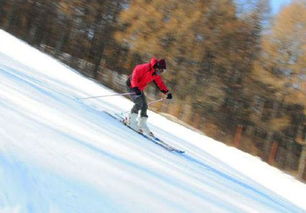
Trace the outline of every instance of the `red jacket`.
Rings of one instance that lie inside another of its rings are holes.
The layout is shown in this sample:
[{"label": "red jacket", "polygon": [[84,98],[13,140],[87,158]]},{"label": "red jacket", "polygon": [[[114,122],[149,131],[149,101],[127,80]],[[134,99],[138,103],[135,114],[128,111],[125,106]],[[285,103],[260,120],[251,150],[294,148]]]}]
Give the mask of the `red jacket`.
[{"label": "red jacket", "polygon": [[154,73],[154,68],[153,70],[154,65],[159,61],[155,58],[152,58],[150,62],[151,63],[141,64],[136,66],[133,71],[132,75],[130,76],[131,88],[136,87],[138,87],[142,92],[150,82],[154,81],[156,85],[157,85],[161,92],[166,93],[168,92],[168,89],[161,78],[162,77]]}]

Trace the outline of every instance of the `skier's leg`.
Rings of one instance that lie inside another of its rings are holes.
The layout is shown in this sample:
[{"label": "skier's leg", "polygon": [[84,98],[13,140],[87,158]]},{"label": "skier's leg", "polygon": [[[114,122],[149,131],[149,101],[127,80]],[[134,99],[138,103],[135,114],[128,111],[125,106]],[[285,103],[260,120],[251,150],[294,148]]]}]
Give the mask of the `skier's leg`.
[{"label": "skier's leg", "polygon": [[[130,112],[127,120],[127,124],[132,128],[137,131],[139,131],[138,122],[137,117],[138,119],[138,113],[141,108],[142,104],[141,103],[141,97],[143,94],[139,95],[133,94],[130,96],[133,102],[134,102],[134,106],[132,108]],[[131,92],[132,92],[131,88],[128,87],[128,91]]]},{"label": "skier's leg", "polygon": [[145,134],[153,136],[153,134],[148,127],[146,123],[148,118],[147,112],[148,106],[146,99],[146,98],[143,94],[142,100],[141,107],[140,111],[141,109],[141,116],[138,123],[139,129]]},{"label": "skier's leg", "polygon": [[[141,96],[143,96],[143,92],[141,95],[138,95],[134,94],[130,95],[131,98],[134,103],[134,105],[131,110],[131,113],[134,113],[138,114],[139,110],[140,110],[142,105],[141,106],[142,99],[141,101]],[[128,91],[128,92],[133,93],[133,90],[131,88],[127,87]]]},{"label": "skier's leg", "polygon": [[137,131],[139,131],[138,123],[137,118],[138,118],[138,114],[134,113],[131,112],[129,115],[127,125],[128,125],[133,129]]},{"label": "skier's leg", "polygon": [[134,103],[134,105],[131,110],[131,113],[136,113],[137,115],[140,109],[141,111],[143,107],[143,103],[144,95],[143,93],[140,95],[131,95],[132,100]]},{"label": "skier's leg", "polygon": [[139,128],[141,132],[147,135],[154,136],[150,129],[149,129],[147,125],[147,121],[148,117],[140,117],[138,124]]}]

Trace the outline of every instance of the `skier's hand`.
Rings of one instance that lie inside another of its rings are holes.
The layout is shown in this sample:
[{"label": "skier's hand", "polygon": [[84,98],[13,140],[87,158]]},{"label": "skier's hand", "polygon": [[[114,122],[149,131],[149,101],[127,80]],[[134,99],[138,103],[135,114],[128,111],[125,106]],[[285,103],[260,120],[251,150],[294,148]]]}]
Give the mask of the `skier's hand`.
[{"label": "skier's hand", "polygon": [[173,97],[172,98],[172,93],[168,93],[166,99],[172,99]]},{"label": "skier's hand", "polygon": [[138,87],[133,87],[135,88],[132,88],[135,94],[137,95],[141,95],[141,92]]}]

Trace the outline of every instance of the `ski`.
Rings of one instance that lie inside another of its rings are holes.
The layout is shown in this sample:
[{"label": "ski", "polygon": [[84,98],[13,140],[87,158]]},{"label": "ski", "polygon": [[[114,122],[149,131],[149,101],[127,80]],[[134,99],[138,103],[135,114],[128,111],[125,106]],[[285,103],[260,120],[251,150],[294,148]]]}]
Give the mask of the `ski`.
[{"label": "ski", "polygon": [[124,122],[124,118],[121,115],[117,114],[112,114],[106,111],[104,111],[104,113],[117,120],[125,126],[142,136],[148,140],[154,143],[167,150],[167,151],[179,153],[185,153],[185,151],[183,151],[172,146],[168,144],[162,140],[155,136],[149,136],[135,130],[129,126]]}]

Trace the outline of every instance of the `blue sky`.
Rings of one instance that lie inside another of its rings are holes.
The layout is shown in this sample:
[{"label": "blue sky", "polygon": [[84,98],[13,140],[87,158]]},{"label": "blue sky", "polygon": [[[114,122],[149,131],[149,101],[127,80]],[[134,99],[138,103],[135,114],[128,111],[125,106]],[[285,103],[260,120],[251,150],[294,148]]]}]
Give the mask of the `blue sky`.
[{"label": "blue sky", "polygon": [[[270,7],[272,15],[274,15],[278,13],[281,9],[284,6],[290,3],[293,0],[269,0],[270,4]],[[253,5],[254,7],[255,0],[234,0],[238,5],[245,9]]]},{"label": "blue sky", "polygon": [[291,2],[291,0],[270,0],[270,2],[271,10],[272,14],[276,14],[283,6]]}]

